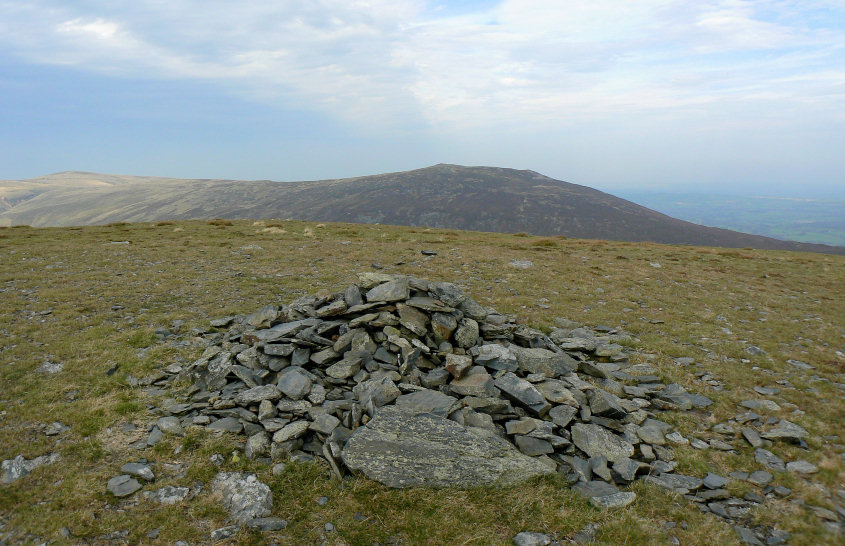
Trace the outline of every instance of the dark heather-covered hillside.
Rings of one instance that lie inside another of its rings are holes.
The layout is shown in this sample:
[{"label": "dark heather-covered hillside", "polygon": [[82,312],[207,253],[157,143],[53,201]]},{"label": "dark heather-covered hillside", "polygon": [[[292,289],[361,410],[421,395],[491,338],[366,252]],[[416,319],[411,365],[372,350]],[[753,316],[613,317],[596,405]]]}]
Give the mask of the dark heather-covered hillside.
[{"label": "dark heather-covered hillside", "polygon": [[183,219],[239,218],[256,219],[290,218],[307,220],[418,226],[471,230],[628,241],[647,241],[674,244],[811,251],[845,254],[845,248],[816,244],[791,242],[684,222],[592,188],[552,179],[532,171],[489,167],[468,167],[441,164],[419,170],[335,180],[293,182],[212,180],[191,180],[103,175],[91,173],[61,173],[31,180],[0,182],[0,198],[5,204],[0,210],[0,225],[60,226]]}]

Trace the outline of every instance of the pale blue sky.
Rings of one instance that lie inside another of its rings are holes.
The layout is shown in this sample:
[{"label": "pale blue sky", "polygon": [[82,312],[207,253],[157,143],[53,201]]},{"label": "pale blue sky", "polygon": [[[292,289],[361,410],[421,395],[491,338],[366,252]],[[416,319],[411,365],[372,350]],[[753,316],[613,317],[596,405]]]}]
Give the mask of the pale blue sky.
[{"label": "pale blue sky", "polygon": [[109,2],[105,1],[0,0],[0,178],[23,178],[64,170],[189,177],[290,180],[341,177],[417,168],[441,162],[534,169],[549,176],[610,191],[629,187],[787,195],[845,194],[845,4],[840,0],[588,0],[427,1],[419,0],[334,0],[231,3],[218,0]]}]

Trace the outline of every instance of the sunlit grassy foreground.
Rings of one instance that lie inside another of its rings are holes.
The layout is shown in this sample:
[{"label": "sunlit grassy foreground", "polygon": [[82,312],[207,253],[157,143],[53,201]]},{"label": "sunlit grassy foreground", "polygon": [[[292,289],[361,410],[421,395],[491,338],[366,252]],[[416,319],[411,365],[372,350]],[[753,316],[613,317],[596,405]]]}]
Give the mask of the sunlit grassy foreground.
[{"label": "sunlit grassy foreground", "polygon": [[[711,413],[663,415],[687,435],[738,414],[738,401],[760,397],[751,389],[785,379],[793,385],[772,398],[788,411],[790,402],[806,413],[796,420],[811,433],[809,452],[778,445],[784,459],[807,459],[822,469],[810,482],[782,473],[775,480],[793,489],[793,497],[772,503],[755,514],[756,522],[788,529],[795,544],[832,543],[843,539],[824,531],[816,515],[788,501],[795,498],[830,508],[820,486],[835,493],[845,480],[845,465],[839,454],[845,450],[844,392],[833,383],[845,383],[845,256],[668,246],[379,226],[277,222],[218,221],[120,225],[60,229],[0,228],[0,459],[59,452],[63,459],[0,489],[0,537],[35,542],[43,540],[110,542],[109,533],[128,529],[126,540],[135,543],[207,542],[211,530],[227,525],[225,510],[205,495],[166,508],[134,497],[119,502],[104,489],[123,463],[143,457],[155,462],[158,478],[153,487],[207,483],[219,469],[208,461],[215,452],[225,456],[224,470],[245,469],[256,472],[274,490],[276,514],[291,522],[284,531],[264,535],[240,531],[239,542],[370,544],[506,544],[518,531],[541,531],[565,541],[589,523],[598,523],[597,541],[609,544],[665,543],[673,535],[683,544],[730,543],[737,538],[730,526],[682,499],[641,483],[634,486],[639,498],[631,507],[610,514],[597,511],[553,478],[505,489],[443,490],[391,490],[362,478],[335,480],[323,465],[291,464],[281,475],[232,455],[240,438],[209,436],[197,430],[140,452],[129,447],[159,415],[151,410],[166,399],[129,386],[128,377],[143,378],[172,363],[193,361],[200,350],[197,345],[157,341],[154,330],[184,319],[182,341],[192,340],[188,332],[216,317],[248,313],[268,303],[280,304],[324,287],[336,292],[355,280],[357,272],[374,269],[458,283],[478,301],[545,329],[559,316],[592,325],[621,326],[638,337],[638,356],[660,368],[663,382],[678,382],[717,401]],[[758,469],[749,446],[737,454],[678,448],[679,472],[697,474]],[[45,436],[43,426],[58,420],[71,430],[58,436]],[[797,370],[785,362],[792,358],[817,366],[811,373]],[[64,365],[57,375],[37,370],[47,361]],[[708,372],[724,389],[712,391],[700,373]],[[697,364],[679,367],[673,358],[691,356]],[[766,354],[751,357],[745,346],[759,346]],[[754,486],[734,483],[734,494]],[[146,534],[159,528],[155,540]]]}]

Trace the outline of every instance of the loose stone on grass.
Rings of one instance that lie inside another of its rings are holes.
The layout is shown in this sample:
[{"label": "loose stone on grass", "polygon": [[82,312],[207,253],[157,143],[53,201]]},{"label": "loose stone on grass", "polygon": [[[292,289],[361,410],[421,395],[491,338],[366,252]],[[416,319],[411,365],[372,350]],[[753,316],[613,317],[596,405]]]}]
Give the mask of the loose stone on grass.
[{"label": "loose stone on grass", "polygon": [[125,497],[130,495],[141,489],[142,485],[128,474],[124,474],[110,479],[107,484],[107,490],[116,497]]},{"label": "loose stone on grass", "polygon": [[0,462],[0,483],[9,484],[27,475],[33,470],[38,467],[54,463],[61,459],[59,453],[52,453],[48,455],[42,455],[30,460],[25,459],[21,454],[12,459]]},{"label": "loose stone on grass", "polygon": [[267,485],[257,479],[256,475],[239,472],[221,472],[216,475],[211,485],[211,492],[220,498],[234,521],[244,524],[256,518],[265,517],[271,514],[273,498],[272,493]]}]

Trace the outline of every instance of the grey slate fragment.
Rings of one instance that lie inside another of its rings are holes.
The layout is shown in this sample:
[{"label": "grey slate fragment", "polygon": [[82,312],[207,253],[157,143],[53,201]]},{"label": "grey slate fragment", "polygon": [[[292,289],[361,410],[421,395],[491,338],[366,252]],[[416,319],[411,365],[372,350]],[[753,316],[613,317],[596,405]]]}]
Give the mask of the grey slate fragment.
[{"label": "grey slate fragment", "polygon": [[365,296],[367,302],[393,302],[408,299],[410,293],[408,279],[402,278],[377,285],[368,291]]},{"label": "grey slate fragment", "polygon": [[380,379],[371,379],[358,384],[352,389],[358,399],[371,415],[375,409],[383,406],[392,402],[401,395],[401,392],[396,386],[387,376]]},{"label": "grey slate fragment", "polygon": [[453,334],[453,338],[456,346],[467,349],[475,345],[479,337],[479,328],[478,324],[475,320],[468,318],[464,318],[459,321],[459,325]]},{"label": "grey slate fragment", "polygon": [[572,487],[572,490],[581,496],[588,499],[595,497],[599,497],[611,495],[618,493],[619,491],[615,486],[603,481],[590,481],[588,482],[581,482]]},{"label": "grey slate fragment", "polygon": [[418,336],[425,336],[428,330],[429,318],[425,313],[411,306],[400,303],[397,306],[400,324]]},{"label": "grey slate fragment", "polygon": [[608,467],[608,462],[607,458],[601,455],[591,456],[588,461],[592,473],[596,476],[607,482],[611,482],[613,478],[610,470]]},{"label": "grey slate fragment", "polygon": [[455,394],[463,396],[469,396],[484,397],[493,395],[497,392],[494,387],[494,379],[481,367],[474,367],[462,378],[452,380],[449,384],[450,390]]},{"label": "grey slate fragment", "polygon": [[590,407],[592,414],[607,417],[620,419],[624,417],[627,413],[621,405],[618,397],[602,389],[595,389],[590,392],[588,396]]},{"label": "grey slate fragment", "polygon": [[127,474],[124,474],[110,479],[107,484],[107,490],[115,496],[118,497],[125,497],[130,495],[142,488],[141,484],[136,480]]},{"label": "grey slate fragment", "polygon": [[731,495],[729,491],[725,489],[707,489],[698,492],[696,496],[701,499],[708,501],[725,500],[731,497]]},{"label": "grey slate fragment", "polygon": [[762,486],[766,485],[771,482],[773,478],[772,474],[766,471],[759,470],[753,472],[747,476],[746,480],[751,483],[757,485]]},{"label": "grey slate fragment", "polygon": [[746,441],[754,448],[759,448],[763,446],[762,440],[756,431],[748,427],[743,427],[741,432]]},{"label": "grey slate fragment", "polygon": [[573,393],[568,389],[563,381],[553,379],[549,379],[536,384],[535,387],[551,404],[564,404],[578,408],[580,403]]},{"label": "grey slate fragment", "polygon": [[529,382],[520,378],[511,372],[506,372],[494,381],[494,385],[498,388],[509,398],[513,401],[531,410],[538,415],[543,416],[548,412],[551,407],[540,392]]},{"label": "grey slate fragment", "polygon": [[703,482],[704,487],[711,489],[720,489],[729,483],[729,479],[712,473],[708,473]]},{"label": "grey slate fragment", "polygon": [[328,414],[323,414],[318,416],[310,423],[309,428],[314,431],[328,436],[336,427],[340,425],[340,420],[335,416]]},{"label": "grey slate fragment", "polygon": [[426,389],[411,393],[400,395],[395,402],[396,407],[412,412],[419,413],[430,413],[439,417],[445,418],[454,411],[460,407],[460,403],[458,399],[434,390]]},{"label": "grey slate fragment", "polygon": [[471,348],[471,353],[474,357],[476,363],[493,370],[515,372],[518,368],[517,359],[510,349],[498,344],[493,343]]},{"label": "grey slate fragment", "polygon": [[471,357],[466,355],[448,354],[447,353],[445,361],[445,368],[456,378],[463,377],[473,364]]},{"label": "grey slate fragment", "polygon": [[452,421],[429,414],[415,414],[399,408],[389,406],[380,408],[370,422],[356,429],[342,450],[342,459],[349,469],[363,472],[368,477],[391,487],[427,486],[432,487],[463,486],[517,483],[534,476],[550,473],[555,470],[537,460],[522,454],[511,444],[485,429],[462,426]]},{"label": "grey slate fragment", "polygon": [[603,455],[611,462],[626,457],[632,457],[634,453],[633,445],[600,426],[592,424],[577,423],[571,427],[572,441],[578,448],[589,456]]},{"label": "grey slate fragment", "polygon": [[429,286],[430,291],[433,292],[438,299],[447,305],[454,307],[465,301],[467,297],[459,287],[453,283],[445,282],[431,282]]},{"label": "grey slate fragment", "polygon": [[773,401],[765,399],[761,400],[751,399],[753,400],[747,400],[740,402],[740,406],[748,409],[755,410],[761,409],[769,411],[780,411],[780,406]]},{"label": "grey slate fragment", "polygon": [[681,489],[685,489],[691,491],[695,491],[699,489],[703,486],[703,480],[696,477],[679,474],[662,474],[660,478],[671,484],[676,490]]},{"label": "grey slate fragment", "polygon": [[161,430],[156,426],[154,426],[146,442],[147,446],[153,446],[160,442],[163,438],[163,434]]},{"label": "grey slate fragment", "polygon": [[245,455],[247,459],[253,460],[257,458],[269,456],[270,454],[271,443],[269,434],[265,431],[261,431],[250,436],[247,441],[245,447]]},{"label": "grey slate fragment", "polygon": [[565,455],[561,458],[571,467],[573,471],[578,477],[580,481],[587,482],[591,480],[592,476],[592,472],[588,461],[580,457]]},{"label": "grey slate fragment", "polygon": [[551,444],[547,441],[527,436],[517,435],[515,438],[515,443],[521,452],[529,456],[535,456],[553,453],[554,449]]},{"label": "grey slate fragment", "polygon": [[242,406],[246,406],[259,403],[265,400],[276,402],[282,397],[282,392],[276,385],[271,384],[267,385],[262,385],[253,387],[238,394],[235,401]]},{"label": "grey slate fragment", "polygon": [[243,426],[237,418],[231,417],[225,417],[210,424],[206,427],[208,430],[226,432],[237,434],[243,430]]},{"label": "grey slate fragment", "polygon": [[786,464],[786,470],[790,472],[794,472],[804,474],[811,474],[815,473],[819,470],[817,466],[805,460],[798,460]]},{"label": "grey slate fragment", "polygon": [[309,394],[311,389],[312,383],[307,374],[300,367],[290,367],[283,370],[278,380],[277,386],[284,395],[292,400],[301,400]]},{"label": "grey slate fragment", "polygon": [[761,437],[771,440],[781,440],[793,443],[799,443],[810,434],[804,428],[785,419],[781,419],[774,427],[762,433]]},{"label": "grey slate fragment", "polygon": [[349,285],[344,291],[343,298],[348,307],[352,307],[354,306],[364,304],[363,299],[361,295],[360,288],[356,285]]},{"label": "grey slate fragment", "polygon": [[486,308],[471,298],[467,297],[456,307],[463,312],[465,316],[477,321],[482,321],[486,319],[488,312]]},{"label": "grey slate fragment", "polygon": [[347,379],[353,376],[361,370],[362,357],[350,356],[328,367],[325,371],[325,374],[336,379]]},{"label": "grey slate fragment", "polygon": [[144,480],[151,481],[155,480],[155,476],[152,470],[148,464],[131,462],[123,465],[120,470],[126,474],[144,479]]},{"label": "grey slate fragment", "polygon": [[682,494],[686,494],[702,487],[702,480],[698,478],[676,474],[663,473],[659,475],[649,475],[644,478],[645,480],[660,486],[666,489]]},{"label": "grey slate fragment", "polygon": [[232,525],[213,530],[210,534],[210,540],[213,542],[217,542],[221,541],[226,540],[233,537],[238,533],[240,529],[240,525]]},{"label": "grey slate fragment", "polygon": [[738,536],[741,542],[754,546],[763,546],[763,543],[759,540],[751,529],[745,527],[739,526],[735,526],[734,529]]},{"label": "grey slate fragment", "polygon": [[47,427],[45,431],[45,435],[49,436],[53,436],[61,434],[66,431],[70,429],[70,427],[64,425],[60,422],[57,421],[52,423]]},{"label": "grey slate fragment", "polygon": [[613,463],[612,468],[613,473],[624,482],[632,482],[640,471],[648,468],[648,466],[640,462],[627,457],[619,459]]},{"label": "grey slate fragment", "polygon": [[530,418],[524,418],[519,420],[512,420],[505,423],[505,429],[507,434],[515,435],[514,434],[524,435],[529,433],[535,429],[537,425],[537,420]]},{"label": "grey slate fragment", "polygon": [[614,509],[626,507],[634,502],[636,498],[636,493],[630,491],[626,491],[598,497],[591,497],[589,500],[590,504],[600,509]]},{"label": "grey slate fragment", "polygon": [[554,406],[549,412],[548,415],[556,425],[562,428],[567,427],[577,412],[577,408],[567,405]]},{"label": "grey slate fragment", "polygon": [[220,498],[234,520],[243,524],[255,518],[269,516],[272,509],[272,501],[273,497],[269,487],[258,479],[255,475],[239,472],[220,472],[215,477],[211,485],[212,494]]},{"label": "grey slate fragment", "polygon": [[527,373],[545,373],[548,377],[555,378],[563,376],[578,370],[578,363],[571,357],[565,353],[555,353],[547,349],[539,348],[525,348],[514,345],[510,349],[515,355],[520,369]]},{"label": "grey slate fragment", "polygon": [[190,492],[189,488],[185,487],[166,486],[154,491],[150,491],[144,492],[143,497],[148,500],[160,503],[166,505],[172,505],[182,501],[188,496]]},{"label": "grey slate fragment", "polygon": [[56,462],[60,459],[59,453],[52,453],[48,455],[42,455],[30,460],[25,459],[22,455],[18,455],[13,459],[5,460],[0,463],[0,483],[9,484],[27,475],[33,470],[38,467]]},{"label": "grey slate fragment", "polygon": [[805,370],[810,370],[815,369],[815,367],[799,360],[790,359],[786,361],[792,366],[798,369]]},{"label": "grey slate fragment", "polygon": [[666,445],[665,435],[661,428],[652,424],[648,424],[648,421],[647,421],[637,429],[637,434],[642,441],[648,444],[655,445]]},{"label": "grey slate fragment", "polygon": [[768,450],[761,448],[757,448],[754,453],[755,455],[755,460],[766,467],[774,470],[785,471],[785,465],[782,459],[781,459]]},{"label": "grey slate fragment", "polygon": [[280,443],[299,438],[306,433],[310,425],[308,421],[302,420],[299,421],[295,421],[285,426],[273,434],[273,443]]},{"label": "grey slate fragment", "polygon": [[271,322],[279,317],[279,311],[277,306],[273,305],[267,305],[248,316],[244,319],[244,323],[254,327],[269,326]]},{"label": "grey slate fragment", "polygon": [[157,424],[158,428],[163,432],[167,434],[171,434],[180,436],[184,435],[185,431],[180,422],[179,418],[174,416],[169,416],[158,419]]}]

